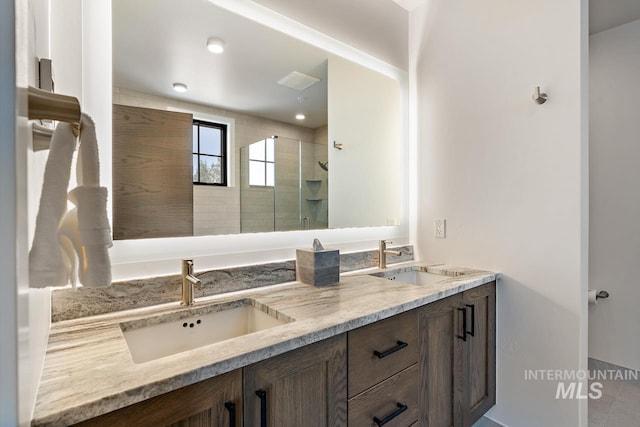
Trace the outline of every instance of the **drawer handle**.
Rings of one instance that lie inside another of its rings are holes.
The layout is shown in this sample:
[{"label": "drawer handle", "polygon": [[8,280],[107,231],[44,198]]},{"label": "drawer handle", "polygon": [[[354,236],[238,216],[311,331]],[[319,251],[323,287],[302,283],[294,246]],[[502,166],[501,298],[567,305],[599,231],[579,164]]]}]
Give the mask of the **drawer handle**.
[{"label": "drawer handle", "polygon": [[393,412],[382,419],[378,419],[380,418],[374,416],[373,419],[374,423],[376,423],[378,427],[380,427],[386,424],[395,418],[408,409],[408,406],[403,404],[397,401],[397,405],[398,409],[397,409]]},{"label": "drawer handle", "polygon": [[408,346],[409,345],[405,342],[401,341],[398,340],[396,346],[390,349],[383,352],[375,351],[372,353],[380,359],[384,358]]},{"label": "drawer handle", "polygon": [[473,337],[475,333],[475,305],[473,304],[466,304],[466,308],[467,307],[471,308],[471,331],[467,331],[468,334]]},{"label": "drawer handle", "polygon": [[256,395],[260,398],[260,426],[262,427],[266,427],[267,425],[267,394],[264,390],[260,389],[256,391]]},{"label": "drawer handle", "polygon": [[463,317],[462,322],[462,335],[457,335],[457,338],[461,339],[464,341],[468,340],[467,339],[467,312],[466,308],[457,308],[457,310],[462,312]]},{"label": "drawer handle", "polygon": [[224,407],[228,410],[229,414],[229,426],[232,427],[236,427],[236,408],[234,403],[232,402],[225,402]]}]

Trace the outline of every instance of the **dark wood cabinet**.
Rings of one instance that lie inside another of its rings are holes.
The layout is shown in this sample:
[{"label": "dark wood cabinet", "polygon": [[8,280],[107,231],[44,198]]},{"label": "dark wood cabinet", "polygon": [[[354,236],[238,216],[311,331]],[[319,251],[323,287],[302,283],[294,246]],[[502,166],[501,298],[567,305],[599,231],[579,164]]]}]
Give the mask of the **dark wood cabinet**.
[{"label": "dark wood cabinet", "polygon": [[471,426],[496,403],[496,336],[495,281],[488,284],[463,292],[463,303],[468,312],[471,331],[475,334],[467,336],[467,341],[462,343],[465,348],[463,366],[462,426]]},{"label": "dark wood cabinet", "polygon": [[456,295],[431,303],[422,309],[420,319],[420,326],[421,346],[420,350],[421,384],[420,388],[421,414],[422,424],[429,427],[447,427],[454,426],[454,419],[461,419],[461,400],[462,385],[459,374],[457,379],[453,372],[462,372],[463,350],[462,341],[456,338],[456,334],[459,329],[458,314],[457,308],[462,307],[462,295]]},{"label": "dark wood cabinet", "polygon": [[411,311],[385,319],[349,332],[348,337],[349,396],[348,407],[350,426],[366,426],[385,425],[391,427],[406,427],[418,420],[419,408],[418,392],[419,388],[419,335],[418,331],[419,317],[419,309]]},{"label": "dark wood cabinet", "polygon": [[471,427],[495,402],[495,364],[496,348],[495,281],[413,310],[215,377],[89,420],[77,425],[88,426],[139,426],[300,427],[334,427],[375,425],[381,423],[390,427],[422,426],[429,427]]},{"label": "dark wood cabinet", "polygon": [[420,319],[421,349],[420,353],[421,379],[421,416],[422,424],[429,427],[470,427],[490,408],[495,404],[495,281],[481,286],[427,305],[422,309]]},{"label": "dark wood cabinet", "polygon": [[156,397],[86,421],[75,425],[86,427],[130,427],[156,427],[160,426],[183,427],[243,427],[242,414],[242,370],[239,369]]},{"label": "dark wood cabinet", "polygon": [[346,336],[343,334],[257,363],[244,368],[244,411],[246,427],[297,427],[301,426],[316,427],[338,427],[347,425],[347,355]]}]

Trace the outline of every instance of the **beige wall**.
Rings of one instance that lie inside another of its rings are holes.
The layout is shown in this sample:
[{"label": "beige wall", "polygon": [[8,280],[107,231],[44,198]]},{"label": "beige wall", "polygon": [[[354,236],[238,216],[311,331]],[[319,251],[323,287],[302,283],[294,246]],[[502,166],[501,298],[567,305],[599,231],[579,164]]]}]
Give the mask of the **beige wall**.
[{"label": "beige wall", "polygon": [[[231,119],[234,123],[231,145],[233,152],[230,181],[231,185],[227,187],[203,186],[194,186],[194,235],[227,234],[240,233],[240,149],[267,136],[276,135],[309,141],[313,141],[315,137],[315,130],[311,129],[261,118],[214,107],[187,102],[165,97],[156,96],[121,88],[113,88],[113,103],[148,108],[162,109],[173,108],[193,112],[194,117],[211,115]],[[261,220],[249,217],[249,222],[259,222],[260,226],[253,227],[241,231],[245,232],[258,231],[265,231]],[[250,213],[261,214],[266,206],[262,204],[253,207],[245,206]],[[271,220],[271,231],[273,228],[273,220]]]}]

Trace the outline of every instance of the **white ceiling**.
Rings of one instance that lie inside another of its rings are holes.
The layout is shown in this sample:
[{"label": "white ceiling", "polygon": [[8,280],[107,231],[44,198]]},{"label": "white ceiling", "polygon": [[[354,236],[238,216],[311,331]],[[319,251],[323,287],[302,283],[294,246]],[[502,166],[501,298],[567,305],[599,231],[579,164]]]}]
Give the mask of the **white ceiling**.
[{"label": "white ceiling", "polygon": [[[327,123],[327,53],[290,37],[229,12],[203,0],[113,0],[113,85],[117,87],[238,111],[275,120],[316,128]],[[294,70],[319,78],[320,82],[302,91],[281,86],[276,82]],[[220,55],[211,54],[206,47],[207,37],[219,37],[226,41],[226,51]],[[185,83],[190,89],[181,95],[172,90],[173,82]],[[303,122],[295,120],[294,115],[303,112],[307,117]]]},{"label": "white ceiling", "polygon": [[253,1],[357,48],[398,68],[404,70],[408,70],[408,11],[402,7],[404,2],[408,7],[413,3],[420,3],[427,0],[265,0],[255,0]]},{"label": "white ceiling", "polygon": [[589,5],[589,31],[591,35],[608,29],[634,21],[640,19],[640,0],[590,0]]}]

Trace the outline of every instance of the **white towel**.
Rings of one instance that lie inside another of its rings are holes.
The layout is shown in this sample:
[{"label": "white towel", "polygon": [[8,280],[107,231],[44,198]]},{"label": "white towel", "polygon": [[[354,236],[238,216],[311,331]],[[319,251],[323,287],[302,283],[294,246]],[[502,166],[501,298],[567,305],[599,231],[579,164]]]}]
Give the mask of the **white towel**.
[{"label": "white towel", "polygon": [[67,194],[73,153],[75,149],[76,140],[69,123],[58,123],[51,140],[50,150],[45,169],[43,185],[37,217],[33,244],[29,255],[30,287],[63,286],[68,284],[72,277],[73,254],[67,242],[60,243],[58,236],[58,227],[67,207]]},{"label": "white towel", "polygon": [[60,233],[71,240],[79,260],[78,271],[79,280],[82,285],[89,287],[96,287],[107,286],[111,284],[111,267],[108,249],[112,246],[111,231],[107,214],[107,189],[99,185],[99,163],[98,148],[94,121],[87,115],[82,113],[80,140],[77,168],[77,175],[79,186],[69,193],[69,200],[77,207],[66,214],[61,225]]},{"label": "white towel", "polygon": [[[107,189],[99,186],[99,163],[97,142],[94,121],[87,115],[83,114],[81,120],[80,146],[77,165],[78,187],[68,193],[68,198],[77,206],[65,214],[72,154],[75,147],[75,141],[69,123],[59,123],[54,133],[46,168],[40,207],[37,219],[35,237],[30,256],[31,287],[62,286],[76,282],[76,270],[78,270],[79,280],[84,286],[93,287],[107,286],[111,284],[111,267],[108,250],[112,245],[111,232],[106,211]],[[76,269],[76,258],[79,262]]]}]

